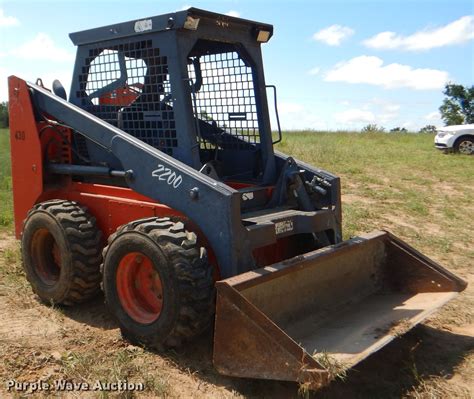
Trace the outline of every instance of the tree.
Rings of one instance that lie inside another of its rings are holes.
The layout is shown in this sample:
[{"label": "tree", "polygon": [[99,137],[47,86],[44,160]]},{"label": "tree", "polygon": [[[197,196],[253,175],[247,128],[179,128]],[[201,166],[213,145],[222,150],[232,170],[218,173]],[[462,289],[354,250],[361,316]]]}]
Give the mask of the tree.
[{"label": "tree", "polygon": [[441,114],[442,118],[446,125],[454,125],[466,123],[467,124],[474,123],[474,86],[469,87],[450,83],[445,86],[444,94],[449,98],[445,98],[439,110]]},{"label": "tree", "polygon": [[380,133],[385,131],[385,128],[382,127],[377,125],[378,124],[369,124],[362,128],[362,132],[365,133]]},{"label": "tree", "polygon": [[436,126],[432,125],[426,125],[420,129],[419,133],[429,133],[431,134],[436,133],[437,129],[436,130]]},{"label": "tree", "polygon": [[389,131],[392,132],[397,132],[406,133],[407,131],[407,129],[403,127],[402,128],[398,127],[394,127],[396,128],[393,128]]},{"label": "tree", "polygon": [[9,121],[8,106],[8,102],[4,102],[0,103],[0,128],[5,128],[9,127]]}]

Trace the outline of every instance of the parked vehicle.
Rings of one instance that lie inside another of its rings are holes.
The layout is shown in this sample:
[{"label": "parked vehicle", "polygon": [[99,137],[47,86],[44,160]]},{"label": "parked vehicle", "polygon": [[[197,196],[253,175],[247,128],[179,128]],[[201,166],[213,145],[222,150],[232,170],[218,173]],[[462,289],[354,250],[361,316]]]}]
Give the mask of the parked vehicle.
[{"label": "parked vehicle", "polygon": [[474,124],[467,124],[465,125],[455,125],[443,127],[438,129],[434,141],[435,147],[445,152],[452,152],[452,151],[463,154],[470,155],[474,154]]}]

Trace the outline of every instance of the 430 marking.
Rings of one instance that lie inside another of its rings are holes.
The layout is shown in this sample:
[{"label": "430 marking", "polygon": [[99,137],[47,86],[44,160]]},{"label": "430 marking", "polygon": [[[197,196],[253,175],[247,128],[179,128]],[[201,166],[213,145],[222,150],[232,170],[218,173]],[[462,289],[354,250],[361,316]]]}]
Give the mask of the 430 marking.
[{"label": "430 marking", "polygon": [[24,140],[26,139],[26,135],[24,131],[15,131],[15,132],[14,136],[16,140]]},{"label": "430 marking", "polygon": [[157,169],[152,172],[152,177],[157,177],[159,181],[164,181],[169,185],[176,189],[179,187],[183,180],[182,176],[171,169],[161,164],[159,164]]}]

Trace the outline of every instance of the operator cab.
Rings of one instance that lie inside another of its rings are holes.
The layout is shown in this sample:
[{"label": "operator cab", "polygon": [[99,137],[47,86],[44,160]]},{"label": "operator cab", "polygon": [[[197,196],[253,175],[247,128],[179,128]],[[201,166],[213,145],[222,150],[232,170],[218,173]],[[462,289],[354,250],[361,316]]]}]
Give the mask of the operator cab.
[{"label": "operator cab", "polygon": [[[218,180],[248,183],[254,185],[274,184],[276,179],[275,164],[260,45],[271,38],[273,26],[191,8],[188,10],[71,34],[71,39],[78,48],[71,91],[69,100],[94,115],[134,136],[174,158]],[[120,161],[94,143],[76,134],[75,143],[82,162],[87,158],[92,166],[96,160],[105,161],[111,168],[120,169]]]}]

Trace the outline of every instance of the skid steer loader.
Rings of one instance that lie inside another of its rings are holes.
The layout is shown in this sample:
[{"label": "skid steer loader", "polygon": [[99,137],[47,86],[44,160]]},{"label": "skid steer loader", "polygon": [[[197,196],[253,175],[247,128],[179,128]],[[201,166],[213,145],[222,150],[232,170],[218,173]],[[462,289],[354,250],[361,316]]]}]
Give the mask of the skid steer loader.
[{"label": "skid steer loader", "polygon": [[213,362],[219,372],[231,376],[296,381],[316,389],[328,383],[335,374],[318,356],[323,354],[348,369],[418,323],[465,288],[466,283],[387,232],[378,231],[342,242],[340,186],[339,177],[275,151],[273,145],[282,139],[280,129],[272,136],[266,95],[276,106],[276,88],[265,84],[260,45],[272,38],[273,26],[192,8],[182,11],[70,34],[78,50],[68,100],[61,82],[53,81],[52,90],[13,76],[9,77],[12,171],[16,236],[21,239],[24,270],[35,293],[46,303],[71,305],[91,299],[102,287],[107,304],[125,337],[135,343],[160,349],[176,347],[198,335],[215,319]]}]

